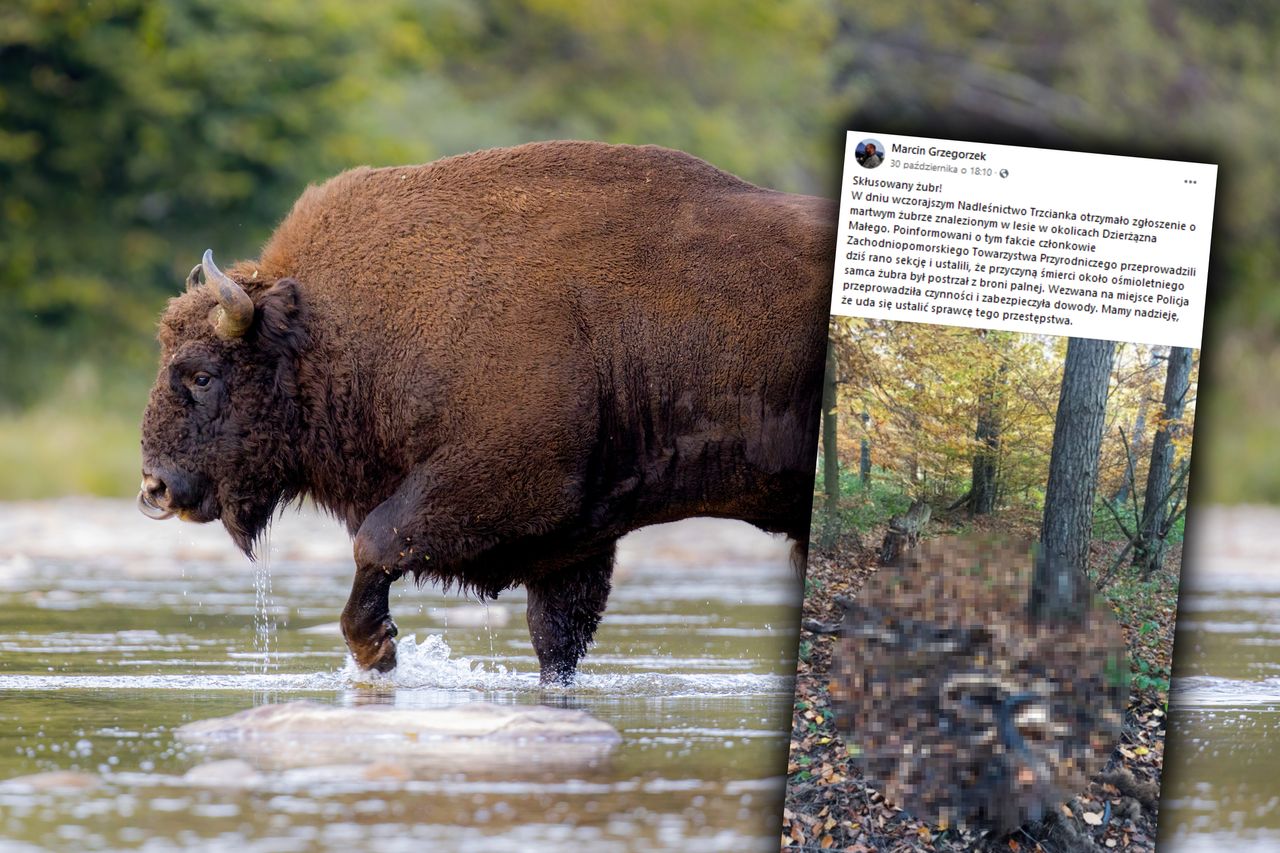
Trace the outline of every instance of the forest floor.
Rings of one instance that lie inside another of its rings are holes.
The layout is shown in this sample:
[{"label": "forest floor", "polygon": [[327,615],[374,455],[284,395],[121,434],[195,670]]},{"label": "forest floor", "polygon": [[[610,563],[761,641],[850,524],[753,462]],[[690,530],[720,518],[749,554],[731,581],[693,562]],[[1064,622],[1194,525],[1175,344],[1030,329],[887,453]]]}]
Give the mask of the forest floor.
[{"label": "forest floor", "polygon": [[[1171,545],[1163,571],[1145,583],[1121,569],[1102,592],[1120,621],[1130,654],[1132,678],[1120,741],[1103,770],[1092,777],[1089,786],[1042,819],[1001,838],[958,827],[940,829],[910,816],[865,783],[856,762],[849,756],[833,713],[829,684],[832,652],[839,637],[802,632],[781,847],[789,851],[1043,851],[1050,853],[1084,850],[1154,850],[1160,780],[1163,764],[1169,683],[1182,546]],[[811,550],[802,617],[829,623],[843,619],[836,596],[854,596],[879,566],[875,552],[885,528],[870,531],[861,544],[850,536],[830,549]],[[929,536],[952,532],[1034,539],[1038,528],[1037,517],[1005,513],[976,521],[961,515],[931,523]],[[1093,578],[1108,570],[1124,543],[1096,541],[1091,546],[1090,573]]]}]

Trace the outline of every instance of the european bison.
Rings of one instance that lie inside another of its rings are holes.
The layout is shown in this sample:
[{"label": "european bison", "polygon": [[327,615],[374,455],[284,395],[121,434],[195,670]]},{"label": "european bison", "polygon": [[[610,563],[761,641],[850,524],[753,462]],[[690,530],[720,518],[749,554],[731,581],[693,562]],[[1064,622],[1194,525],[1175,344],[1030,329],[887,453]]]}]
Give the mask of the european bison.
[{"label": "european bison", "polygon": [[143,419],[143,481],[138,504],[149,517],[220,520],[247,556],[281,503],[307,495],[345,522],[354,539],[355,579],[340,624],[359,665],[385,672],[395,666],[395,626],[388,609],[388,586],[407,572],[489,597],[520,583],[527,587],[529,626],[544,682],[569,682],[605,609],[617,539],[637,527],[699,515],[738,518],[806,542],[834,246],[835,206],[826,200],[761,189],[676,150],[582,142],[547,142],[449,157],[423,166],[353,169],[304,192],[257,259],[219,270],[208,251],[160,322],[161,368]]}]

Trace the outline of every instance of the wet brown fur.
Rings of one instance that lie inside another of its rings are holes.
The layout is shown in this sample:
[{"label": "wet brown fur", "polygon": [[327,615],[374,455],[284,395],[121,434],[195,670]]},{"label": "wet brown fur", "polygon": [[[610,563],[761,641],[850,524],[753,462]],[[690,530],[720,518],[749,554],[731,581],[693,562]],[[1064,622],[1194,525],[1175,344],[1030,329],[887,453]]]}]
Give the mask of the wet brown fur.
[{"label": "wet brown fur", "polygon": [[[356,540],[356,564],[453,583],[488,597],[516,584],[577,587],[566,595],[580,599],[601,573],[572,568],[600,563],[605,593],[616,538],[644,525],[699,515],[737,518],[806,541],[833,253],[835,208],[831,201],[759,189],[684,153],[660,148],[555,141],[480,152],[409,167],[353,169],[303,193],[257,259],[227,269],[256,302],[255,321],[243,339],[221,340],[208,322],[215,296],[205,287],[173,300],[161,323],[162,369],[144,420],[144,459],[192,474],[205,488],[195,520],[220,519],[247,554],[281,501],[307,494],[344,521]],[[215,366],[219,385],[214,406],[194,404],[188,380],[197,364]]]}]

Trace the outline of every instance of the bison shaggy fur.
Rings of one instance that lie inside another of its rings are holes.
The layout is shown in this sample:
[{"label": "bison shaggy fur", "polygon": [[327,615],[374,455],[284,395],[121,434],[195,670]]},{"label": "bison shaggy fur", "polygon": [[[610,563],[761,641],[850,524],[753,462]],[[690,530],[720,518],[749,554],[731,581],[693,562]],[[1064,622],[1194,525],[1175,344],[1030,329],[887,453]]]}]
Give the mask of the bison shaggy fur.
[{"label": "bison shaggy fur", "polygon": [[491,598],[518,583],[527,587],[529,628],[545,681],[569,681],[605,609],[617,539],[638,527],[693,516],[731,517],[806,542],[833,256],[835,208],[831,201],[761,189],[676,150],[581,142],[548,142],[462,155],[419,166],[353,169],[304,192],[257,258],[219,270],[208,253],[160,322],[161,367],[143,419],[143,508],[150,516],[221,522],[247,555],[282,503],[305,495],[344,521],[354,540],[355,580],[340,624],[359,664],[384,671],[394,666],[396,629],[388,608],[388,586],[407,572]]}]

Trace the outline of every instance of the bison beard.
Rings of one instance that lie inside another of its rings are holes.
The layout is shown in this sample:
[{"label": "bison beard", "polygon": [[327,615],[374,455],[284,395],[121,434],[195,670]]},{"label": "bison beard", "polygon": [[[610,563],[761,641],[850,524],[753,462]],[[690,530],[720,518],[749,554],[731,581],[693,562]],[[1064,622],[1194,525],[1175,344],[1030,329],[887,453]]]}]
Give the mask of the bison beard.
[{"label": "bison beard", "polygon": [[208,252],[160,323],[161,369],[144,417],[141,507],[149,516],[221,521],[248,555],[280,503],[305,495],[344,521],[353,536],[356,575],[341,623],[359,665],[385,671],[395,666],[395,627],[387,606],[389,585],[407,573],[490,597],[521,583],[528,591],[528,623],[545,682],[569,682],[605,610],[617,539],[638,527],[698,515],[738,518],[806,543],[834,239],[835,206],[829,201],[759,189],[688,155],[661,148],[560,141],[485,151],[414,167],[352,170],[305,192],[256,260],[219,270]]}]

